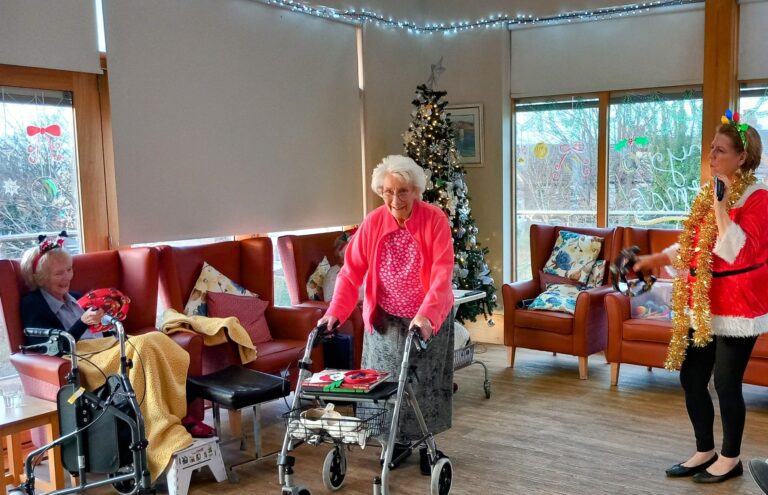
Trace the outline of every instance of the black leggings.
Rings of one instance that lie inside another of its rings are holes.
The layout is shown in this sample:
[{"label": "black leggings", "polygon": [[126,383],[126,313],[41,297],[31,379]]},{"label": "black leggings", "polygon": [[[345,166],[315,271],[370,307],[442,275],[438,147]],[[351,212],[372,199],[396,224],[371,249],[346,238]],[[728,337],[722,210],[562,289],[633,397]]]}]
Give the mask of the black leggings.
[{"label": "black leggings", "polygon": [[714,368],[714,382],[719,401],[723,432],[722,456],[731,457],[739,457],[746,412],[742,390],[743,376],[757,337],[728,337],[714,336],[713,341],[705,347],[689,346],[680,371],[680,381],[685,393],[686,406],[695,434],[697,451],[704,452],[715,449],[713,429],[714,419],[714,407],[708,388],[708,384]]}]

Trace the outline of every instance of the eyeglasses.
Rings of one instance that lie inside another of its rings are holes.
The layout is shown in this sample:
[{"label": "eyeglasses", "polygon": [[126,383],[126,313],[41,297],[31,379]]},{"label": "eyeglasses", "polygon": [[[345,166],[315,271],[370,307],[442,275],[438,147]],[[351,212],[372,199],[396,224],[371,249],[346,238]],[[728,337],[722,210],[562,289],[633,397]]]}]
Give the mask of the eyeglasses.
[{"label": "eyeglasses", "polygon": [[395,191],[387,189],[382,190],[382,195],[385,199],[389,200],[396,196],[400,200],[405,200],[412,191],[409,189],[402,189]]}]

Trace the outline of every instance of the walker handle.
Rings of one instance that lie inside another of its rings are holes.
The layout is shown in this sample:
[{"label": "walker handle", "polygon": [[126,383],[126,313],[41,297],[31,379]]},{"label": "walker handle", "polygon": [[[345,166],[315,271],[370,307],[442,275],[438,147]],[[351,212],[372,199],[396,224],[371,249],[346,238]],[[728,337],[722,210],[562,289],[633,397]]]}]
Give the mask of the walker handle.
[{"label": "walker handle", "polygon": [[417,325],[413,325],[410,330],[414,333],[414,342],[416,346],[418,351],[426,351],[428,347],[428,341],[423,340],[420,333],[421,327]]}]

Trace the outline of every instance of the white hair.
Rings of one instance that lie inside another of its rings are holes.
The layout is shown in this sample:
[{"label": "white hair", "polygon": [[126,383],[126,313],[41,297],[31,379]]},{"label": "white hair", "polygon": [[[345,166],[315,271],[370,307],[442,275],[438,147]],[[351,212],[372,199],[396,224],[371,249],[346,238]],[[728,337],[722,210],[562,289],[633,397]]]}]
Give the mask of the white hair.
[{"label": "white hair", "polygon": [[371,187],[374,192],[380,196],[382,196],[383,183],[386,176],[391,175],[397,176],[400,180],[416,189],[420,196],[424,193],[426,186],[426,176],[424,170],[412,159],[408,157],[400,155],[389,155],[382,160],[373,171],[372,176]]}]

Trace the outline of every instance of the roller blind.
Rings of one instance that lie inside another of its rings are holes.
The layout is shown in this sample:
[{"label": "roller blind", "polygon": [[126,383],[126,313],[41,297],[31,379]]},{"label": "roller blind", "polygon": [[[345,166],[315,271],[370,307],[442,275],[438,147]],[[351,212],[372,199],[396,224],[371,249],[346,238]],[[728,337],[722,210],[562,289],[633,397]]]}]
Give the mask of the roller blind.
[{"label": "roller blind", "polygon": [[95,73],[101,73],[98,47],[94,0],[1,0],[0,5],[0,64],[14,65]]},{"label": "roller blind", "polygon": [[513,97],[550,96],[599,91],[701,84],[703,79],[704,8],[699,6],[688,10],[674,10],[656,14],[589,22],[512,30],[511,36],[511,93]]},{"label": "roller blind", "polygon": [[104,5],[109,68],[120,235],[121,244],[258,232],[266,232],[359,223],[363,215],[361,183],[360,115],[355,31],[354,27],[268,7],[248,0],[107,0]]},{"label": "roller blind", "polygon": [[761,79],[768,78],[768,42],[766,38],[765,27],[768,22],[768,2],[760,1],[756,2],[741,2],[740,13],[738,76],[739,80]]}]

